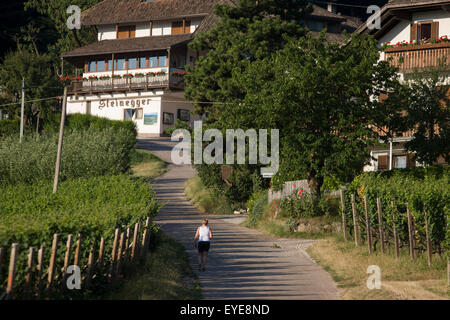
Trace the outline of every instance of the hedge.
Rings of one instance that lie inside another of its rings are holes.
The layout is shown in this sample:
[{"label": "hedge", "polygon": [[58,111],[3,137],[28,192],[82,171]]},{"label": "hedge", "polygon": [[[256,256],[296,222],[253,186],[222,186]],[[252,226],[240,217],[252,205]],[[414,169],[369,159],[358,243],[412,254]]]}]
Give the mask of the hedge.
[{"label": "hedge", "polygon": [[[396,215],[395,222],[402,243],[408,243],[408,230],[406,208],[407,202],[417,230],[416,239],[420,250],[425,250],[425,211],[429,216],[430,235],[434,251],[441,254],[448,250],[450,232],[447,222],[450,217],[450,200],[449,175],[450,169],[446,167],[429,167],[425,168],[399,169],[386,172],[376,172],[366,173],[356,177],[346,192],[346,213],[350,231],[351,229],[352,216],[350,195],[355,193],[358,211],[364,215],[363,197],[367,195],[371,222],[374,226],[378,225],[376,197],[380,198],[382,203],[383,219],[387,227],[387,232],[391,233],[393,222],[392,213]],[[390,205],[393,200],[394,206]]]},{"label": "hedge", "polygon": [[[42,244],[46,246],[45,266],[48,266],[53,234],[57,233],[61,235],[60,242],[60,252],[57,265],[63,266],[63,250],[68,234],[76,235],[81,232],[83,239],[81,265],[86,264],[90,248],[94,242],[98,244],[100,238],[105,237],[105,253],[110,253],[115,229],[120,228],[124,230],[138,222],[144,221],[146,217],[154,217],[160,209],[153,191],[149,187],[147,183],[127,175],[118,175],[89,178],[81,178],[61,183],[58,193],[52,194],[52,183],[45,183],[30,185],[22,184],[0,188],[0,246],[8,250],[12,243],[18,243],[20,253],[17,270],[16,287],[20,287],[24,280],[25,265],[29,246],[39,249]],[[0,273],[0,287],[4,288],[7,277],[7,266],[4,264]]]},{"label": "hedge", "polygon": [[[64,136],[61,169],[61,180],[72,178],[96,176],[111,174],[119,174],[127,172],[130,167],[130,153],[134,150],[136,142],[134,132],[128,129],[112,127],[101,130],[93,128],[79,131],[75,131]],[[17,137],[7,137],[0,140],[0,185],[4,185],[20,183],[33,183],[43,180],[49,181],[53,179],[56,159],[58,140],[58,134],[50,134],[38,137],[26,136],[20,144]]]}]

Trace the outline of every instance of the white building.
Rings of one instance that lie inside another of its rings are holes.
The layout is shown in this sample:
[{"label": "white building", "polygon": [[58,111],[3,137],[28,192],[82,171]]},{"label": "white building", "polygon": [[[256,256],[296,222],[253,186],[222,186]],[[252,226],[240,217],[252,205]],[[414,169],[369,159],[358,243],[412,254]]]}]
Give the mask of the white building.
[{"label": "white building", "polygon": [[[381,59],[393,58],[392,63],[400,69],[402,79],[416,69],[432,66],[437,66],[440,60],[445,61],[447,66],[450,65],[450,43],[445,39],[450,36],[450,1],[436,0],[391,0],[381,9],[381,29],[370,29],[365,23],[356,32],[373,35],[378,42],[380,48],[390,46],[381,53]],[[371,156],[375,158],[370,165],[366,167],[364,171],[387,170],[391,168],[403,168],[419,166],[420,164],[412,160],[412,156],[404,147],[404,143],[411,139],[413,132],[411,131],[395,137],[392,144],[373,148]],[[437,163],[445,163],[443,159],[439,159]]]},{"label": "white building", "polygon": [[75,66],[77,79],[73,82],[69,94],[67,109],[68,114],[78,113],[90,114],[116,120],[130,119],[136,122],[139,136],[144,137],[160,136],[179,119],[192,125],[193,119],[190,113],[194,107],[184,99],[184,82],[185,66],[194,63],[200,54],[189,49],[187,45],[198,33],[208,30],[211,26],[213,8],[216,3],[225,1],[217,0],[176,0],[154,1],[132,0],[123,1],[113,0],[106,0],[82,13],[82,25],[97,31],[98,41],[63,54],[62,59]]}]

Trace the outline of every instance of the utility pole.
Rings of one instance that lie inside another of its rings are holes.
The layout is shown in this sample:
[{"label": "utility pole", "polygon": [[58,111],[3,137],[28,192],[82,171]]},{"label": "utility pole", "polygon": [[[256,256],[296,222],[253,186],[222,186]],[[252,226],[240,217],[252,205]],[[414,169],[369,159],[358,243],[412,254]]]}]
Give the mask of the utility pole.
[{"label": "utility pole", "polygon": [[65,122],[66,115],[67,93],[67,86],[65,86],[64,91],[64,95],[62,107],[61,121],[60,128],[58,147],[56,164],[54,182],[53,193],[56,193],[58,189],[59,179],[60,169],[61,157],[63,142],[63,138]]},{"label": "utility pole", "polygon": [[24,133],[24,113],[25,95],[25,80],[23,77],[22,82],[22,96],[21,113],[20,131],[20,142],[22,142],[22,140]]}]

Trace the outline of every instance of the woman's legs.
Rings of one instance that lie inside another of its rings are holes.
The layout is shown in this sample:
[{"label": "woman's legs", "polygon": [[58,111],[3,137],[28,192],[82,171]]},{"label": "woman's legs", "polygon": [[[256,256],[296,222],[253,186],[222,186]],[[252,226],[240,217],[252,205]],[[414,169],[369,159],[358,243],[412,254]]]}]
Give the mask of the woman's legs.
[{"label": "woman's legs", "polygon": [[203,268],[205,268],[207,261],[208,252],[206,251],[202,253],[202,258]]}]

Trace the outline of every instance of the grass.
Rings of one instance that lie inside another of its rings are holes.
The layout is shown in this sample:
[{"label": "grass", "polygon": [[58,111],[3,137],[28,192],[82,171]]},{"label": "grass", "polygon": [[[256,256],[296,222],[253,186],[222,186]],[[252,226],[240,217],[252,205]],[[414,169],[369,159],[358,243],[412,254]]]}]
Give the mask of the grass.
[{"label": "grass", "polygon": [[150,152],[142,149],[138,149],[131,155],[131,166],[132,172],[134,176],[147,178],[151,180],[167,172],[167,163],[166,163],[158,157]]},{"label": "grass", "polygon": [[204,185],[199,177],[195,176],[186,182],[184,191],[187,198],[200,212],[207,214],[233,214],[233,209],[225,197],[218,192],[209,189]]},{"label": "grass", "polygon": [[190,269],[189,264],[188,255],[183,246],[160,231],[151,237],[151,251],[145,265],[138,270],[133,276],[126,280],[115,290],[109,293],[104,299],[109,300],[198,300],[202,298],[200,285],[194,274]]},{"label": "grass", "polygon": [[[355,299],[368,300],[376,299],[389,300],[396,299],[427,300],[450,299],[450,292],[447,284],[446,271],[447,263],[437,255],[433,256],[432,266],[428,267],[425,255],[420,256],[414,261],[410,260],[407,250],[403,250],[398,262],[392,252],[383,255],[379,252],[369,255],[365,246],[356,247],[352,241],[344,242],[341,237],[337,236],[316,242],[307,250],[311,257],[323,267],[333,277],[341,291],[341,298],[351,300]],[[381,290],[369,290],[366,284],[369,274],[365,273],[370,265],[379,265],[381,272]]]}]

